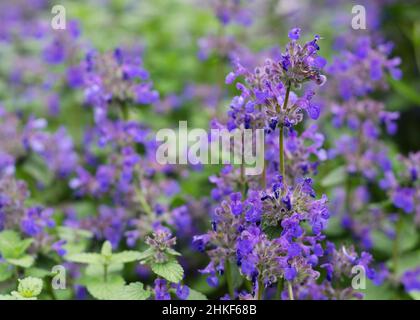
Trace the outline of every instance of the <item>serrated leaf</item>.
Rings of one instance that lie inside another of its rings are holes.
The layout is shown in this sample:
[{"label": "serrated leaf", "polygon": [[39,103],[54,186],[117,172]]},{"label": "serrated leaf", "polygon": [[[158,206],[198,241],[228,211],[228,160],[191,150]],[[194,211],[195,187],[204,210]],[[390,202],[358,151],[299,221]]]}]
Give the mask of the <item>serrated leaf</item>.
[{"label": "serrated leaf", "polygon": [[87,289],[90,294],[95,298],[101,300],[113,300],[115,297],[115,292],[122,289],[121,288],[122,284],[118,283],[98,282],[94,282],[96,283],[91,283],[87,285]]},{"label": "serrated leaf", "polygon": [[124,287],[125,283],[121,277],[110,277],[106,283],[101,279],[92,279],[92,281],[87,282],[86,286],[89,293],[95,298],[101,300],[115,300],[115,293],[120,291]]},{"label": "serrated leaf", "polygon": [[70,254],[65,256],[65,259],[72,262],[90,264],[98,264],[103,265],[104,261],[103,257],[99,254],[93,253],[78,253],[74,254]]},{"label": "serrated leaf", "polygon": [[347,173],[345,166],[340,166],[329,172],[321,181],[321,186],[326,188],[338,185],[344,183],[346,179]]},{"label": "serrated leaf", "polygon": [[11,268],[13,268],[5,263],[0,263],[0,282],[4,281],[8,279],[12,276],[13,273]]},{"label": "serrated leaf", "polygon": [[164,263],[152,263],[151,266],[153,272],[159,276],[160,276],[166,279],[171,282],[175,283],[179,283],[183,278],[183,274],[184,272],[182,266],[175,260],[170,260]]},{"label": "serrated leaf", "polygon": [[144,289],[144,288],[143,284],[139,282],[134,282],[136,283],[131,283],[121,288],[119,291],[115,292],[115,300],[145,300],[149,298],[151,294],[150,291]]},{"label": "serrated leaf", "polygon": [[188,297],[187,300],[208,300],[206,296],[200,292],[197,291],[190,288],[190,292]]},{"label": "serrated leaf", "polygon": [[127,263],[140,260],[141,254],[140,252],[134,251],[124,251],[122,252],[113,254],[111,257],[110,261],[111,265],[113,263]]},{"label": "serrated leaf", "polygon": [[6,259],[7,262],[11,264],[25,268],[28,268],[32,266],[34,262],[34,258],[32,256],[26,255],[24,256],[19,258],[13,259]]}]

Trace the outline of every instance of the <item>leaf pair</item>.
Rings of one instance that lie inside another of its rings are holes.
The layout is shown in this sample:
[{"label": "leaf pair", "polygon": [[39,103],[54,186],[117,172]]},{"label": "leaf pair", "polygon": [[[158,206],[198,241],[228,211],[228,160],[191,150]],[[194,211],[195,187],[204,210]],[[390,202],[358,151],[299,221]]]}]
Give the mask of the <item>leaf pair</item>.
[{"label": "leaf pair", "polygon": [[89,292],[94,298],[102,300],[144,300],[150,297],[150,291],[144,289],[143,284],[139,282],[132,283],[127,285],[122,277],[115,275],[108,276],[108,273],[122,270],[123,264],[140,260],[142,254],[137,251],[125,251],[118,253],[113,253],[111,243],[106,240],[101,249],[101,253],[80,253],[70,254],[65,257],[68,261],[87,264],[86,273],[87,276],[84,282]]},{"label": "leaf pair", "polygon": [[110,242],[106,241],[103,245],[100,253],[80,253],[70,254],[65,257],[68,261],[93,265],[105,265],[122,264],[140,260],[141,256],[141,253],[137,251],[125,251],[118,253],[112,253],[112,248]]}]

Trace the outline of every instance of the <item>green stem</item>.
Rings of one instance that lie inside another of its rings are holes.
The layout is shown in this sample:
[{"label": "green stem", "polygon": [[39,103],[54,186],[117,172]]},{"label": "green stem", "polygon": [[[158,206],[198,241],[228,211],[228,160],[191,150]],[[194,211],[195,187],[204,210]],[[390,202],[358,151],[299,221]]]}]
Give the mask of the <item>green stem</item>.
[{"label": "green stem", "polygon": [[246,188],[245,171],[245,167],[243,163],[241,165],[240,181],[241,187],[241,192],[243,197],[245,198],[246,192]]},{"label": "green stem", "polygon": [[225,263],[225,275],[228,288],[229,296],[230,294],[231,299],[233,299],[235,298],[233,281],[232,274],[231,265],[229,260],[227,259]]},{"label": "green stem", "polygon": [[[284,181],[285,179],[285,175],[284,154],[284,125],[285,124],[281,123],[279,125],[280,129],[279,136],[279,156],[280,172],[283,178]],[[286,111],[286,110],[288,103],[291,86],[290,82],[288,82],[284,101],[283,105],[281,109],[279,105],[277,107],[277,112],[280,116],[281,111]]]},{"label": "green stem", "polygon": [[285,97],[285,98],[282,109],[285,110],[286,110],[288,104],[289,96],[291,88],[291,85],[289,81],[287,84],[286,92]]},{"label": "green stem", "polygon": [[395,236],[393,247],[392,259],[393,263],[393,269],[395,277],[397,277],[396,276],[398,269],[399,249],[400,233],[401,233],[402,225],[402,217],[399,217],[396,225]]},{"label": "green stem", "polygon": [[265,159],[264,160],[263,171],[261,177],[261,187],[264,189],[266,189],[266,164],[267,166]]},{"label": "green stem", "polygon": [[19,267],[17,266],[16,265],[14,269],[16,280],[17,283],[18,281],[20,276]]},{"label": "green stem", "polygon": [[345,187],[345,206],[346,214],[349,215],[350,215],[351,207],[351,192],[352,186],[351,179],[349,175],[347,175]]},{"label": "green stem", "polygon": [[138,198],[143,209],[149,217],[153,217],[154,216],[153,211],[147,201],[143,193],[140,189],[136,189]]},{"label": "green stem", "polygon": [[[263,139],[263,147],[264,145],[263,151],[261,157],[262,155],[263,161],[263,171],[260,178],[260,182],[262,189],[266,189],[266,167],[267,163],[265,159],[265,136]],[[262,111],[262,107],[260,104],[258,107],[259,111]]]},{"label": "green stem", "polygon": [[[221,119],[223,117],[224,111],[224,107],[222,102],[223,100],[223,95],[224,91],[223,91],[225,84],[225,57],[221,55],[219,55],[217,59],[216,73],[216,77],[218,82],[220,92],[219,93],[216,109],[216,114],[217,118]],[[219,24],[217,35],[220,40],[223,37],[224,33],[224,26],[221,24]]]},{"label": "green stem", "polygon": [[245,157],[244,155],[245,149],[244,145],[245,141],[244,137],[244,133],[242,133],[242,145],[241,158],[240,177],[241,191],[242,195],[245,199],[246,195],[247,187],[247,181],[245,175]]},{"label": "green stem", "polygon": [[53,300],[57,300],[57,296],[55,294],[54,289],[52,285],[52,279],[53,279],[52,277],[48,277],[48,285],[47,289],[48,287],[48,292],[52,299]]},{"label": "green stem", "polygon": [[129,119],[129,112],[127,104],[125,102],[121,102],[120,105],[121,107],[122,117],[124,121],[128,121]]},{"label": "green stem", "polygon": [[291,282],[286,283],[288,284],[288,288],[289,300],[294,300],[293,289]]},{"label": "green stem", "polygon": [[262,279],[258,279],[258,291],[257,300],[261,300],[263,299],[264,287]]},{"label": "green stem", "polygon": [[107,282],[108,278],[108,264],[105,264],[103,265],[104,269],[104,282]]},{"label": "green stem", "polygon": [[284,284],[284,280],[279,279],[277,283],[277,288],[275,298],[275,300],[281,300],[281,294],[283,290]]},{"label": "green stem", "polygon": [[283,177],[283,181],[285,178],[285,174],[284,155],[284,129],[283,125],[280,126],[279,141],[279,156],[280,170],[281,176]]}]

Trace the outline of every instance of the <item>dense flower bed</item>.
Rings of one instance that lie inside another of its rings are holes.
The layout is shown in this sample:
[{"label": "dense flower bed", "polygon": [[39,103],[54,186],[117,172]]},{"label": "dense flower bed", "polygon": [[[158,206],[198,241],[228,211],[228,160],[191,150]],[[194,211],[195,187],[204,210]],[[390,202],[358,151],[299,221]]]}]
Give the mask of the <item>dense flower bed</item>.
[{"label": "dense flower bed", "polygon": [[[389,107],[389,101],[399,101],[395,91],[405,93],[414,102],[420,96],[402,81],[404,69],[416,67],[395,55],[380,17],[395,1],[360,1],[366,8],[367,30],[355,30],[351,26],[352,12],[344,0],[327,5],[319,0],[288,8],[285,1],[228,1],[186,2],[90,1],[62,4],[66,10],[66,30],[54,30],[51,25],[53,4],[46,0],[23,0],[0,3],[0,155],[0,299],[259,299],[419,299],[420,289],[420,152],[400,150],[397,136],[401,108]],[[244,163],[160,163],[156,157],[161,144],[156,137],[161,128],[178,128],[179,121],[187,121],[192,128],[263,132],[263,170],[257,175],[246,175]],[[319,25],[323,20],[333,24],[334,28]],[[411,134],[418,140],[418,125]]]}]

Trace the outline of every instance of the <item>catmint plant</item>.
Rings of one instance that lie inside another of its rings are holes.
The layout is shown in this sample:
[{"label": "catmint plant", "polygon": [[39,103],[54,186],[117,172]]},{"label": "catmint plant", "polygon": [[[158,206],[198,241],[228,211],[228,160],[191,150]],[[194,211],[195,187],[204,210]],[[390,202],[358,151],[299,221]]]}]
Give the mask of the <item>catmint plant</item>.
[{"label": "catmint plant", "polygon": [[[212,0],[208,2],[110,2],[82,1],[66,4],[65,29],[54,28],[50,0],[0,2],[0,259],[0,300],[208,300],[302,300],[419,299],[420,154],[416,146],[415,107],[420,100],[416,89],[418,68],[418,24],[412,17],[417,5],[408,8],[395,1],[359,1],[365,9],[366,29],[352,29],[352,9],[346,1],[330,1],[327,6],[315,0],[292,3],[249,0]],[[230,137],[231,161],[225,161],[226,151],[213,157],[214,135],[205,133],[200,154],[207,145],[212,157],[211,164],[163,164],[158,161],[161,128],[177,137],[175,160],[181,160],[182,140],[180,121],[188,121],[188,128],[221,130]],[[257,174],[248,175],[248,148],[263,167]],[[236,145],[235,133],[251,133],[252,140]],[[322,34],[308,38],[301,30]],[[265,152],[259,149],[261,136]]]},{"label": "catmint plant", "polygon": [[[297,136],[294,126],[303,120],[303,110],[315,119],[319,117],[319,107],[312,103],[313,91],[306,91],[301,98],[291,91],[292,87],[300,89],[305,82],[312,81],[320,86],[325,83],[325,77],[320,70],[325,64],[325,60],[317,55],[319,36],[302,46],[298,42],[300,29],[290,30],[289,37],[291,41],[279,61],[268,60],[264,65],[250,72],[238,63],[234,71],[227,76],[226,81],[231,84],[237,76],[245,76],[246,84],[237,83],[237,88],[241,91],[241,95],[234,98],[229,112],[228,129],[241,128],[265,128],[269,135],[268,143],[277,151],[276,156],[270,154],[265,165],[274,162],[273,166],[268,165],[270,185],[266,186],[267,177],[263,176],[260,184],[256,185],[245,180],[248,188],[240,188],[242,194],[234,189],[240,187],[240,183],[231,183],[235,178],[241,182],[241,178],[232,174],[237,168],[225,168],[220,178],[211,178],[218,188],[212,191],[214,200],[223,199],[220,206],[216,208],[212,221],[212,231],[193,239],[198,250],[206,250],[211,260],[210,264],[200,272],[208,274],[208,284],[215,286],[219,284],[218,275],[225,275],[230,298],[247,297],[240,292],[236,292],[232,280],[233,265],[251,283],[253,289],[249,297],[256,299],[264,299],[264,290],[277,283],[277,296],[281,297],[284,291],[290,300],[295,298],[294,292],[302,283],[314,281],[321,275],[316,269],[319,265],[320,258],[324,256],[322,242],[326,237],[321,233],[326,228],[329,216],[326,195],[317,200],[311,177],[305,177],[312,169],[316,172],[316,165],[305,163],[286,171],[285,163],[284,140],[287,139],[288,155],[291,161],[307,158],[312,152],[325,161],[326,152],[318,149],[322,144],[323,137],[314,130],[303,133],[303,139],[309,136],[309,132],[313,133],[314,139],[319,144],[312,149],[296,142]],[[278,132],[277,144],[270,139]],[[284,129],[288,130],[289,136],[284,136]]]}]

